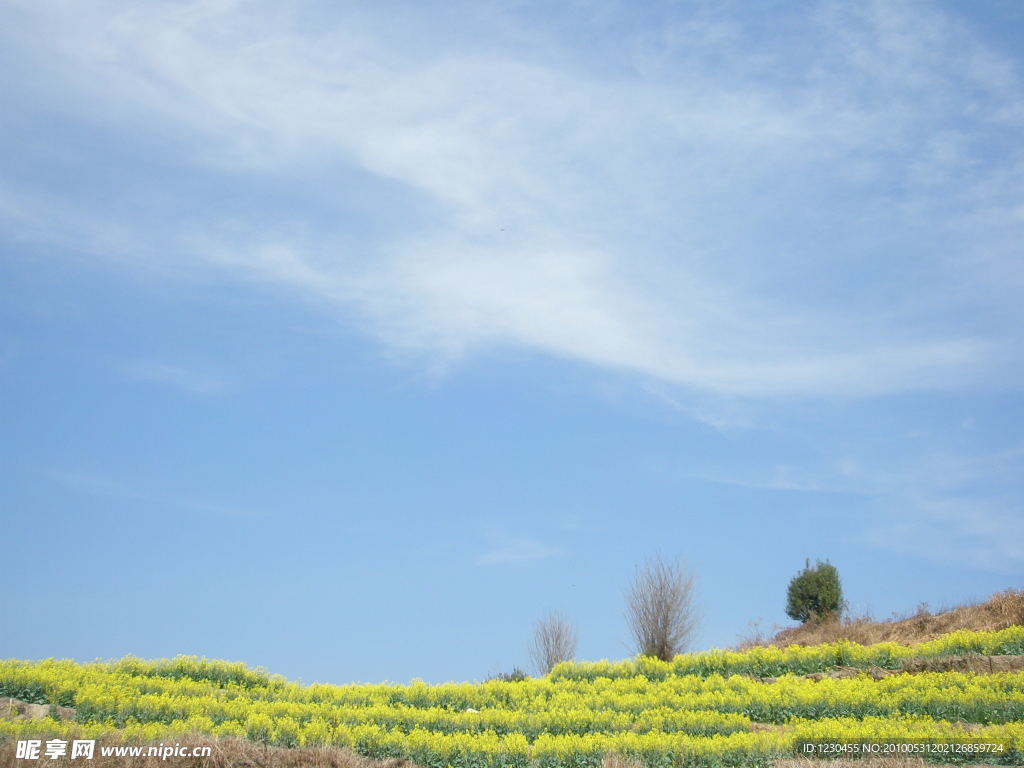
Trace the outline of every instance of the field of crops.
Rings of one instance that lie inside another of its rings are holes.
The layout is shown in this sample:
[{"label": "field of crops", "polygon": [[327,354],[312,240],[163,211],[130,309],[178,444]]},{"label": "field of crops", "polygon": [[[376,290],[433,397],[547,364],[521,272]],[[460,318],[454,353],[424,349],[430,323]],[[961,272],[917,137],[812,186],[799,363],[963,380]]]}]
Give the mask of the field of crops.
[{"label": "field of crops", "polygon": [[508,682],[391,685],[301,685],[238,664],[185,657],[151,662],[131,658],[109,663],[80,664],[69,661],[0,661],[0,696],[76,709],[75,720],[0,721],[0,739],[54,735],[99,738],[114,735],[133,741],[170,740],[192,733],[241,737],[282,746],[341,745],[369,757],[404,757],[429,768],[590,768],[611,752],[635,759],[655,768],[683,765],[761,765],[783,756],[805,753],[806,744],[830,744],[816,749],[904,749],[938,761],[1024,764],[1024,672],[893,674],[876,679],[869,675],[805,677],[841,667],[899,669],[902,659],[971,654],[1024,655],[1024,626],[993,632],[957,632],[914,648],[888,643],[866,647],[844,642],[808,647],[688,654],[666,663],[652,660],[562,664],[545,678]]}]

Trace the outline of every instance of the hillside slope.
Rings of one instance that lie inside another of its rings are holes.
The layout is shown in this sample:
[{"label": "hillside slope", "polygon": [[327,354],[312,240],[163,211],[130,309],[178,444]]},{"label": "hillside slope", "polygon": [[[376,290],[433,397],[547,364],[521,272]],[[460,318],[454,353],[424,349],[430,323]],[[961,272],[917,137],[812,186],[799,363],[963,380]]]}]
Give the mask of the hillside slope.
[{"label": "hillside slope", "polygon": [[1018,625],[1024,625],[1024,590],[1009,589],[994,595],[982,603],[958,607],[932,614],[924,605],[912,616],[879,621],[866,617],[852,617],[783,629],[771,638],[744,642],[743,647],[763,644],[779,647],[794,645],[816,645],[844,639],[865,645],[889,641],[907,645],[922,643],[952,632],[963,630],[982,631],[999,630]]},{"label": "hillside slope", "polygon": [[[559,664],[547,677],[478,683],[305,685],[238,663],[188,657],[148,661],[131,657],[109,662],[0,660],[0,768],[14,764],[16,740],[52,740],[96,739],[98,746],[188,742],[210,745],[215,753],[187,765],[241,766],[306,764],[372,768],[358,759],[405,761],[424,768],[690,768],[713,766],[763,768],[780,759],[858,755],[900,757],[886,768],[911,768],[903,758],[925,754],[933,761],[1024,765],[1024,623],[1020,622],[1021,592],[1006,592],[976,606],[889,622],[841,622],[802,629],[798,645],[793,637],[741,651],[719,650],[681,655],[668,662],[650,658]],[[812,646],[811,634],[826,632],[841,639]],[[910,644],[891,641],[894,636],[931,639]],[[875,646],[850,641],[857,638],[887,640]],[[1003,628],[974,630],[965,625]]]}]

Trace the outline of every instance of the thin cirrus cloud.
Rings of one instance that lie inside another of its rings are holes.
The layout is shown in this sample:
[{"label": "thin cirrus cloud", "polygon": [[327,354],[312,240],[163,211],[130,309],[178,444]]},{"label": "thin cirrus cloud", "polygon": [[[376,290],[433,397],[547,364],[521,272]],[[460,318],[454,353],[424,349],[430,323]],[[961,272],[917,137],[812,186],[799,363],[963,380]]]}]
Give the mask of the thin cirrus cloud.
[{"label": "thin cirrus cloud", "polygon": [[1005,573],[1016,573],[1024,564],[1024,519],[1019,502],[1020,462],[1024,449],[1018,445],[1000,451],[974,455],[934,450],[901,457],[886,456],[884,466],[877,457],[845,457],[818,462],[805,462],[805,466],[777,465],[763,469],[699,470],[689,471],[688,476],[716,483],[772,491],[853,496],[868,500],[871,512],[857,522],[857,530],[850,535],[878,548],[950,564],[968,564],[974,568]]},{"label": "thin cirrus cloud", "polygon": [[530,562],[549,558],[559,554],[559,550],[535,539],[503,534],[490,536],[490,547],[474,558],[474,563],[479,566],[492,566],[516,564]]},{"label": "thin cirrus cloud", "polygon": [[1004,499],[933,499],[922,500],[894,524],[879,526],[869,532],[870,541],[880,547],[946,563],[966,562],[975,568],[1013,575],[1019,574],[1024,561],[1024,518],[1017,503]]},{"label": "thin cirrus cloud", "polygon": [[156,383],[194,395],[209,396],[224,392],[227,388],[227,384],[224,380],[200,371],[153,360],[136,360],[126,363],[123,367],[125,374],[133,379]]},{"label": "thin cirrus cloud", "polygon": [[[167,150],[177,171],[223,185],[300,188],[318,215],[242,202],[228,211],[169,187],[159,192],[169,211],[134,223],[81,197],[53,200],[113,239],[82,231],[82,242],[101,242],[107,256],[144,253],[147,260],[264,282],[335,309],[384,344],[442,360],[457,360],[487,346],[505,345],[628,372],[713,395],[757,397],[823,395],[861,396],[1020,383],[1014,336],[1024,280],[1017,258],[1024,160],[1012,141],[1024,126],[1024,93],[1015,63],[987,46],[964,24],[929,3],[817,3],[810,12],[776,19],[781,35],[766,36],[739,6],[699,6],[670,19],[639,17],[627,32],[582,46],[507,8],[443,31],[419,13],[326,12],[310,4],[291,11],[256,2],[159,3],[135,6],[11,3],[21,33],[7,29],[6,42],[48,62],[38,97],[70,121]],[[25,221],[47,221],[45,213],[21,211],[4,226],[25,236]],[[372,197],[394,187],[395,194],[353,213],[353,189]],[[596,3],[590,20],[624,11],[613,3]],[[18,190],[17,200],[47,200],[39,190]]]},{"label": "thin cirrus cloud", "polygon": [[75,494],[98,497],[117,502],[134,512],[147,512],[160,515],[168,510],[191,513],[203,516],[258,518],[266,516],[262,511],[215,503],[202,499],[190,498],[145,490],[108,476],[94,473],[53,468],[40,469],[40,474],[59,486]]}]

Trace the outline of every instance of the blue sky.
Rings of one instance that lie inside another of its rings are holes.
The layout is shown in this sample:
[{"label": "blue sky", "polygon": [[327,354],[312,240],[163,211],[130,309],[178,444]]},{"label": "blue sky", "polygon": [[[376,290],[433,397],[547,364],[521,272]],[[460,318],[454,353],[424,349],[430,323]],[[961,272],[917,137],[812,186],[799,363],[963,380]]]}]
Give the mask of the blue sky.
[{"label": "blue sky", "polygon": [[532,621],[555,609],[577,624],[580,658],[621,658],[631,653],[622,600],[635,566],[654,553],[685,558],[696,575],[703,647],[732,645],[758,619],[763,630],[784,622],[785,585],[807,557],[832,559],[853,609],[883,617],[927,602],[936,609],[1020,585],[1024,574],[1024,300],[1024,9],[1014,2],[738,3],[452,3],[66,2],[4,0],[0,4],[0,392],[0,498],[7,574],[0,589],[0,657],[205,656],[241,660],[307,681],[477,679],[526,664]]}]

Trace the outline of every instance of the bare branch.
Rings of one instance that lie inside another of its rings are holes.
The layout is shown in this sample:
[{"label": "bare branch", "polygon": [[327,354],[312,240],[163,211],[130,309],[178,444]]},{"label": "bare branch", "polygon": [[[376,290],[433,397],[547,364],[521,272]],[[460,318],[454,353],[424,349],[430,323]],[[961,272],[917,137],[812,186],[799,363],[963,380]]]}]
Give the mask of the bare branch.
[{"label": "bare branch", "polygon": [[575,654],[577,639],[575,630],[565,618],[555,613],[551,613],[536,622],[535,627],[533,644],[530,650],[530,656],[540,675],[547,675],[555,665],[563,661],[572,660]]},{"label": "bare branch", "polygon": [[680,562],[667,562],[658,557],[650,559],[637,573],[627,596],[627,616],[639,654],[656,657],[667,661],[688,648],[695,635],[699,618],[694,602],[694,578]]}]

